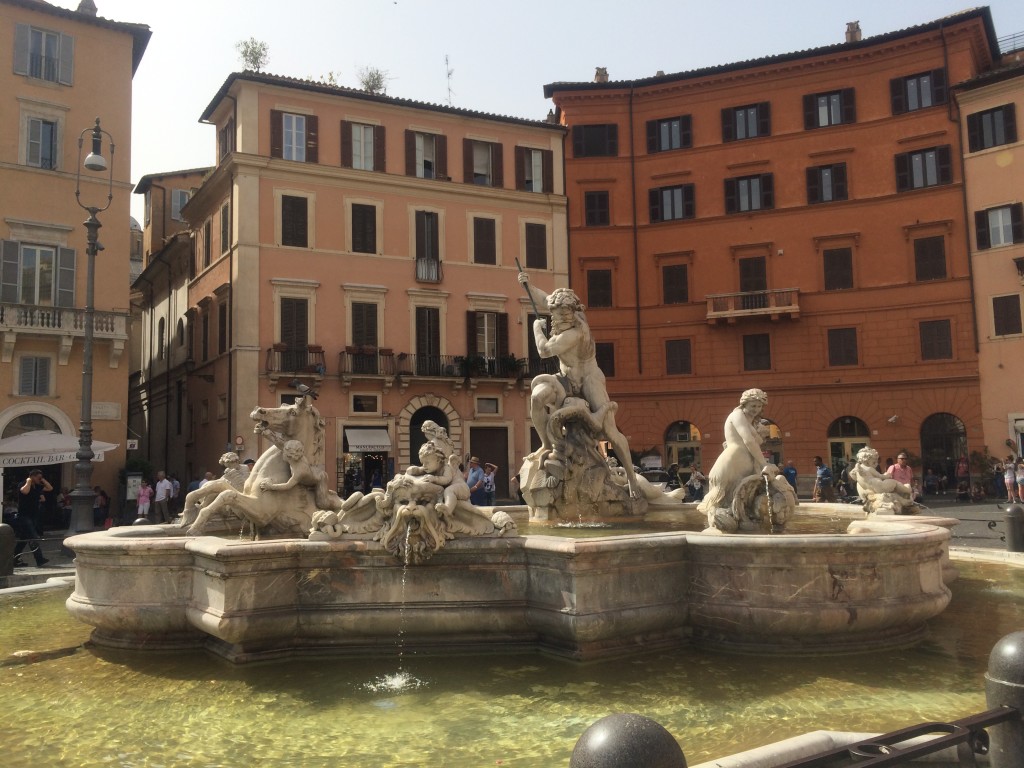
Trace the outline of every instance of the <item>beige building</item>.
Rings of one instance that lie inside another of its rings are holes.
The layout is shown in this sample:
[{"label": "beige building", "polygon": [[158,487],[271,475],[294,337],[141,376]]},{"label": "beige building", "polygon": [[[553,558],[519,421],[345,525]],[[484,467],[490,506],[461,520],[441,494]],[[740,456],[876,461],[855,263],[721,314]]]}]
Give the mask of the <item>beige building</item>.
[{"label": "beige building", "polygon": [[[218,164],[180,212],[191,226],[194,244],[187,307],[166,318],[168,338],[190,351],[179,374],[187,395],[169,421],[186,425],[186,473],[190,479],[218,469],[217,459],[227,448],[253,458],[267,447],[253,436],[250,412],[255,405],[276,406],[295,397],[294,379],[319,391],[318,407],[328,425],[327,470],[340,492],[359,490],[416,460],[425,419],[447,427],[459,450],[498,465],[499,499],[531,442],[528,382],[541,367],[527,336],[533,309],[516,279],[517,259],[529,270],[536,285],[549,290],[567,284],[566,206],[562,170],[563,128],[552,123],[490,115],[248,71],[230,75],[201,117],[216,128]],[[167,428],[153,414],[147,420],[151,433]],[[160,344],[142,343],[150,358]]]},{"label": "beige building", "polygon": [[[97,115],[114,140],[112,201],[100,216],[102,252],[96,257],[94,375],[92,418],[94,439],[120,445],[95,464],[92,480],[114,496],[125,455],[128,384],[126,346],[128,338],[130,223],[129,217],[132,80],[150,38],[149,27],[101,19],[92,0],[83,0],[76,11],[27,0],[0,0],[0,49],[6,52],[0,75],[0,238],[2,242],[2,285],[0,289],[0,356],[0,436],[7,437],[40,428],[77,436],[81,414],[83,332],[87,271],[85,217],[75,198],[80,132],[93,126]],[[111,175],[82,170],[80,199],[84,205],[104,205]],[[41,467],[54,487],[74,486],[73,463]],[[4,471],[5,493],[29,470],[19,467]],[[56,526],[52,508],[43,525]],[[110,161],[108,140],[104,137],[103,153]],[[87,141],[82,158],[91,148]]]},{"label": "beige building", "polygon": [[1020,121],[1024,114],[1024,51],[1004,53],[1001,65],[954,88],[959,111],[963,147],[972,267],[975,291],[984,444],[992,455],[1001,458],[1010,453],[1021,455],[1024,429],[1024,396],[1021,389],[1024,373],[1024,331],[1021,301],[1024,282],[1024,144],[1021,140]]}]

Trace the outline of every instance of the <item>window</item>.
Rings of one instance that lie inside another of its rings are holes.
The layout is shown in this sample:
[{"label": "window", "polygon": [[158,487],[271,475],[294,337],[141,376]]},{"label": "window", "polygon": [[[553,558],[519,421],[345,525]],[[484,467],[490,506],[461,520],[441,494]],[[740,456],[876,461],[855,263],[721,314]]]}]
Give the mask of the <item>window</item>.
[{"label": "window", "polygon": [[476,407],[476,411],[477,415],[500,415],[500,399],[495,397],[478,397],[475,399]]},{"label": "window", "polygon": [[575,125],[572,130],[573,142],[573,153],[575,158],[608,156],[613,157],[618,155],[617,140],[617,124],[596,124],[594,125]]},{"label": "window", "polygon": [[770,209],[774,207],[773,183],[773,174],[762,174],[753,176],[725,179],[725,206],[727,214],[764,209]]},{"label": "window", "polygon": [[309,300],[292,296],[280,296],[279,301],[279,342],[282,348],[280,354],[279,371],[301,371],[308,365],[309,323]]},{"label": "window", "polygon": [[951,153],[948,145],[895,155],[897,192],[951,183],[952,179]]},{"label": "window", "polygon": [[952,359],[951,323],[947,318],[942,320],[921,321],[920,328],[921,360],[927,360]]},{"label": "window", "polygon": [[353,252],[375,254],[377,250],[377,211],[376,206],[367,204],[353,203],[351,207],[351,233],[352,241],[351,248]]},{"label": "window", "polygon": [[849,366],[858,364],[857,334],[855,328],[837,328],[829,329],[827,334],[829,366]]},{"label": "window", "polygon": [[211,222],[208,218],[204,224],[203,231],[202,249],[203,255],[203,266],[206,267],[210,265],[212,260],[212,255],[213,249],[211,237]]},{"label": "window", "polygon": [[740,299],[740,307],[745,310],[752,309],[763,309],[768,307],[767,258],[762,256],[738,258],[739,289],[742,295]]},{"label": "window", "polygon": [[230,249],[231,241],[230,232],[231,228],[230,207],[230,203],[225,203],[222,207],[220,213],[220,238],[221,254],[226,253]]},{"label": "window", "polygon": [[73,81],[74,38],[70,36],[17,23],[15,31],[14,73],[71,86]]},{"label": "window", "polygon": [[18,394],[24,396],[40,396],[45,397],[50,395],[50,365],[51,361],[49,357],[22,356],[20,360]]},{"label": "window", "polygon": [[727,142],[747,139],[771,135],[770,116],[770,102],[761,103],[725,109],[721,110],[722,124],[722,141]]},{"label": "window", "polygon": [[1016,203],[1011,205],[975,212],[975,219],[977,247],[980,250],[1016,243],[1024,242],[1024,204]]},{"label": "window", "polygon": [[378,394],[352,394],[351,409],[352,413],[375,414],[379,414],[380,410]]},{"label": "window", "polygon": [[679,304],[688,303],[688,264],[674,264],[662,266],[663,298],[663,304]]},{"label": "window", "polygon": [[613,306],[612,285],[612,273],[610,269],[589,269],[587,273],[587,305],[591,308],[601,308]]},{"label": "window", "polygon": [[29,118],[28,123],[28,143],[26,155],[27,164],[36,167],[49,170],[56,169],[58,165],[57,138],[57,122],[35,118]]},{"label": "window", "polygon": [[442,179],[447,178],[447,144],[445,136],[406,130],[405,134],[406,168],[406,175],[429,179],[435,178]]},{"label": "window", "polygon": [[489,218],[473,217],[473,262],[479,264],[488,264],[493,265],[497,263],[496,254],[496,223],[494,219]]},{"label": "window", "polygon": [[527,222],[524,226],[525,250],[525,260],[527,268],[538,269],[548,269],[547,248],[547,228],[546,224]]},{"label": "window", "polygon": [[1020,335],[1022,331],[1022,320],[1020,302],[1020,297],[1017,293],[1012,295],[993,297],[992,304],[995,336]]},{"label": "window", "polygon": [[[471,358],[481,356],[485,358],[490,362],[502,359],[509,355],[508,338],[508,318],[506,313],[468,310],[467,315],[467,357]],[[489,370],[493,373],[498,372],[496,367],[490,365]]]},{"label": "window", "polygon": [[281,195],[281,244],[285,246],[308,247],[308,198],[290,195]]},{"label": "window", "polygon": [[606,377],[615,377],[615,350],[614,343],[610,342],[595,342],[595,359],[600,370],[604,373]]},{"label": "window", "polygon": [[854,287],[853,280],[852,249],[845,246],[845,248],[827,249],[823,251],[824,287],[826,291],[850,289]]},{"label": "window", "polygon": [[441,371],[440,344],[440,311],[438,307],[425,307],[421,306],[416,308],[415,322],[416,326],[416,372],[420,375],[440,375]]},{"label": "window", "polygon": [[589,191],[584,193],[585,226],[605,226],[610,224],[609,195],[608,191]]},{"label": "window", "polygon": [[218,339],[217,350],[218,354],[226,354],[228,346],[228,307],[226,303],[222,303],[218,305]]},{"label": "window", "polygon": [[515,151],[516,173],[516,189],[521,191],[544,192],[553,192],[553,154],[551,150],[543,150],[516,146]]},{"label": "window", "polygon": [[685,115],[677,117],[647,121],[647,153],[653,153],[691,147],[692,143],[691,115]]},{"label": "window", "polygon": [[674,186],[657,188],[649,190],[649,214],[651,223],[672,220],[691,219],[695,216],[694,184],[683,184]]},{"label": "window", "polygon": [[178,221],[183,221],[181,214],[182,209],[190,199],[191,194],[190,190],[178,189],[173,189],[171,195],[171,219]]},{"label": "window", "polygon": [[813,204],[847,199],[846,166],[845,162],[839,164],[820,166],[808,168],[806,172],[808,204]]},{"label": "window", "polygon": [[0,259],[0,302],[7,304],[18,304],[69,307],[74,307],[75,267],[75,249],[19,243],[15,241],[2,241],[2,255]]},{"label": "window", "polygon": [[918,282],[943,279],[947,277],[944,240],[943,236],[934,236],[914,239],[915,265],[915,277]]},{"label": "window", "polygon": [[209,360],[209,317],[208,313],[204,311],[201,317],[200,339],[201,343],[201,361],[205,362]]},{"label": "window", "polygon": [[498,143],[464,139],[464,182],[473,184],[499,188],[503,186],[503,176],[502,145]]},{"label": "window", "polygon": [[945,70],[940,68],[935,70],[890,80],[890,89],[892,114],[896,115],[945,103],[947,99]]},{"label": "window", "polygon": [[761,370],[771,370],[770,338],[769,334],[743,335],[743,358],[744,370],[748,371]]},{"label": "window", "polygon": [[318,118],[314,115],[303,115],[271,110],[270,153],[272,157],[301,162],[318,163]]},{"label": "window", "polygon": [[228,154],[234,150],[235,134],[234,119],[228,119],[227,123],[218,132],[218,159],[222,159]]},{"label": "window", "polygon": [[381,126],[343,121],[341,121],[341,167],[381,172],[385,171],[385,128]]},{"label": "window", "polygon": [[847,124],[856,122],[854,88],[847,88],[836,91],[816,94],[808,94],[803,97],[804,121],[805,130],[840,124]]},{"label": "window", "polygon": [[379,373],[377,352],[378,342],[378,304],[370,302],[353,302],[351,306],[351,343],[357,350],[351,354],[352,373],[375,374]]},{"label": "window", "polygon": [[439,213],[430,211],[415,211],[416,261],[417,279],[426,282],[437,282],[441,281],[440,257]]},{"label": "window", "polygon": [[691,339],[671,339],[665,341],[666,367],[666,373],[669,375],[692,374]]},{"label": "window", "polygon": [[1011,103],[996,108],[968,115],[967,122],[969,151],[974,152],[993,147],[1017,142],[1017,136],[1015,117],[1015,105]]}]

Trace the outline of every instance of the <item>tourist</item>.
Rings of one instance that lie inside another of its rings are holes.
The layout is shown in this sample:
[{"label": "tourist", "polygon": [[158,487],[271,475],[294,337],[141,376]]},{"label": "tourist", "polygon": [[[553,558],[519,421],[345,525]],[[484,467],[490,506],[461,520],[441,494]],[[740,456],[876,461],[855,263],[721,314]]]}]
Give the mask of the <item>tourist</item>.
[{"label": "tourist", "polygon": [[1018,500],[1016,496],[1016,463],[1013,455],[1008,455],[1004,464],[1004,482],[1007,494],[1008,503],[1012,503]]},{"label": "tourist", "polygon": [[958,486],[962,483],[966,483],[969,489],[970,483],[970,477],[969,462],[967,456],[960,456],[956,463],[955,473]]},{"label": "tourist", "polygon": [[180,491],[181,485],[179,480],[176,475],[172,474],[169,478],[172,486],[172,491],[169,505],[172,515],[177,512],[180,505]]},{"label": "tourist", "polygon": [[914,477],[913,470],[908,464],[908,455],[904,452],[900,452],[897,457],[896,463],[887,468],[886,474],[901,483],[911,487]]},{"label": "tourist", "polygon": [[39,508],[46,493],[53,491],[53,486],[44,478],[41,470],[33,469],[19,489],[16,534],[19,540],[15,547],[15,565],[22,565],[17,555],[28,545],[39,568],[48,562],[42,552],[38,521]]},{"label": "tourist", "polygon": [[835,490],[833,484],[833,474],[831,470],[823,461],[821,456],[814,456],[814,464],[816,471],[815,482],[812,500],[816,502],[836,502]]},{"label": "tourist", "polygon": [[172,521],[169,508],[169,503],[173,489],[172,483],[168,480],[164,471],[160,470],[157,474],[157,482],[155,488],[155,493],[153,503],[153,507],[155,522],[160,523]]},{"label": "tourist", "polygon": [[93,516],[93,528],[102,528],[109,514],[109,495],[98,485],[94,487]]},{"label": "tourist", "polygon": [[705,494],[704,487],[705,476],[700,472],[695,463],[691,463],[690,468],[691,472],[686,484],[692,501],[699,502],[703,500]]},{"label": "tourist", "polygon": [[484,463],[484,470],[483,486],[484,494],[484,506],[491,506],[495,505],[496,489],[495,479],[497,466],[491,463]]},{"label": "tourist", "polygon": [[1016,465],[1015,477],[1018,490],[1017,496],[1018,500],[1024,502],[1024,458]]},{"label": "tourist", "polygon": [[137,518],[148,518],[153,494],[153,489],[146,479],[142,479],[137,494]]},{"label": "tourist", "polygon": [[797,487],[797,481],[798,473],[794,463],[792,460],[788,460],[783,468],[782,473],[785,478],[796,492]]},{"label": "tourist", "polygon": [[479,506],[483,505],[485,499],[483,481],[484,473],[479,460],[476,456],[472,456],[469,463],[469,469],[466,475],[466,482],[471,492],[470,501],[474,506]]}]

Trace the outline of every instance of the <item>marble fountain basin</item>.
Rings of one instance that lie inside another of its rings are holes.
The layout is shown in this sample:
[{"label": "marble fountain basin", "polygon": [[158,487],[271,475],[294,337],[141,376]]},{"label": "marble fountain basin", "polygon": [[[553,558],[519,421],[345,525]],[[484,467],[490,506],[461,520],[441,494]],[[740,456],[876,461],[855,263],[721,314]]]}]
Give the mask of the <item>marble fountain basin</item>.
[{"label": "marble fountain basin", "polygon": [[949,531],[930,518],[895,517],[852,522],[844,535],[714,535],[680,531],[574,538],[535,534],[502,538],[456,538],[424,564],[405,566],[376,543],[367,539],[242,541],[208,536],[187,538],[172,526],[126,527],[73,536],[65,542],[76,554],[77,584],[66,604],[72,615],[93,627],[92,642],[105,647],[161,650],[202,648],[237,663],[297,656],[533,650],[584,660],[649,651],[688,644],[752,653],[845,653],[908,646],[921,639],[927,620],[943,612],[951,597],[946,582],[956,576],[948,561]]}]

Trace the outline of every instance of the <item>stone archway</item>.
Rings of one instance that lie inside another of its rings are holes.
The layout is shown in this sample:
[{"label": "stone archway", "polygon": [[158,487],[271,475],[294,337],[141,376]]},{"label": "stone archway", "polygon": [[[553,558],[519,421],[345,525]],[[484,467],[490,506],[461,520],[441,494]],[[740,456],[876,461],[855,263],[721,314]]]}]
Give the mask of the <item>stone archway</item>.
[{"label": "stone archway", "polygon": [[396,439],[398,446],[398,465],[395,472],[402,471],[414,462],[410,450],[411,442],[411,426],[414,420],[414,415],[423,408],[436,408],[444,414],[447,420],[447,427],[449,436],[460,453],[464,448],[463,435],[463,426],[461,417],[450,401],[445,398],[430,394],[412,397],[397,416],[397,432]]}]

